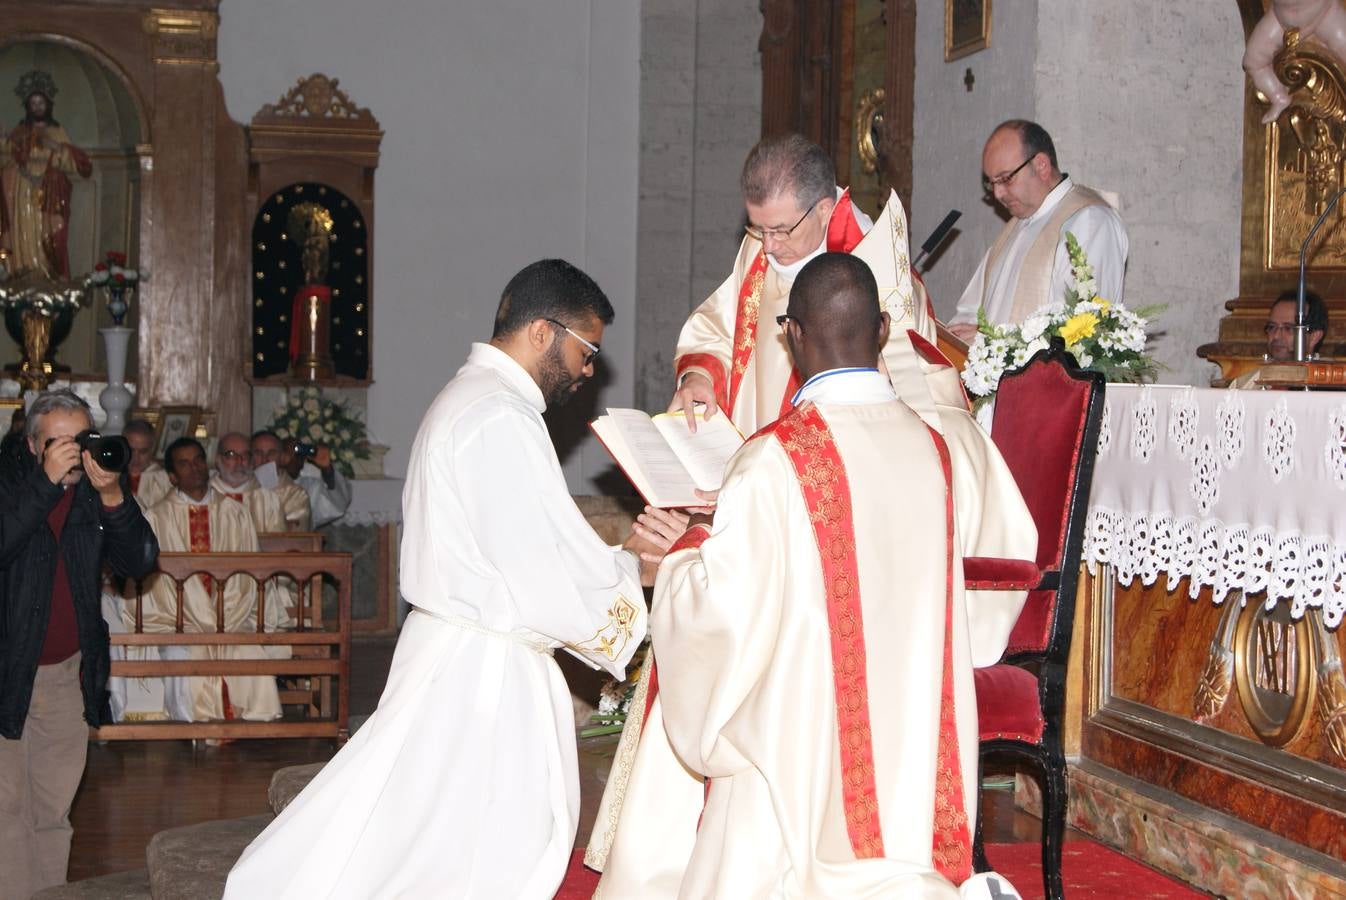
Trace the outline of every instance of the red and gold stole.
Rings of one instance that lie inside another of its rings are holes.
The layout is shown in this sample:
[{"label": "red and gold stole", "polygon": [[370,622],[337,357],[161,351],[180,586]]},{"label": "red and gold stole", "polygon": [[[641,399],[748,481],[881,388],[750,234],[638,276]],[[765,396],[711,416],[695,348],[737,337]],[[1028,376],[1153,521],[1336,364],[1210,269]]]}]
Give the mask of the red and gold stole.
[{"label": "red and gold stole", "polygon": [[814,405],[808,402],[777,422],[773,431],[794,468],[814,530],[822,568],[830,635],[845,817],[850,844],[858,859],[883,857],[884,851],[877,796],[867,680],[866,654],[850,488],[844,465],[826,422]]},{"label": "red and gold stole", "polygon": [[[838,734],[843,782],[843,802],[851,845],[858,859],[884,855],[875,781],[873,745],[869,714],[865,643],[850,490],[844,464],[824,419],[811,403],[776,422],[772,430],[791,460],[813,525],[823,573],[831,638]],[[946,486],[945,633],[943,657],[932,858],[938,872],[958,885],[971,875],[971,836],[966,813],[955,716],[952,657],[953,573],[953,509],[950,456],[942,437],[931,428],[930,434],[941,461]]]},{"label": "red and gold stole", "polygon": [[[189,548],[191,553],[207,553],[212,552],[209,514],[210,510],[209,505],[190,505],[188,509],[189,539]],[[203,574],[198,576],[207,594],[213,595],[213,579],[208,575]]]},{"label": "red and gold stole", "polygon": [[932,859],[938,872],[957,886],[970,877],[972,868],[972,838],[964,800],[963,783],[956,722],[952,659],[954,558],[953,554],[954,518],[951,460],[946,443],[938,432],[929,427],[929,432],[940,458],[946,489],[945,529],[947,550],[945,564],[946,584],[945,623],[937,762]]}]

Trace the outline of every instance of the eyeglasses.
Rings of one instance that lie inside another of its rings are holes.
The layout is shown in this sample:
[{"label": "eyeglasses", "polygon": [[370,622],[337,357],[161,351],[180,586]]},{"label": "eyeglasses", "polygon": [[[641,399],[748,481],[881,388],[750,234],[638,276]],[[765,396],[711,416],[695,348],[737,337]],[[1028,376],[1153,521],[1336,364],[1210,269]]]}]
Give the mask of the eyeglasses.
[{"label": "eyeglasses", "polygon": [[243,458],[251,455],[246,451],[221,450],[217,452],[217,456],[221,458],[230,459]]},{"label": "eyeglasses", "polygon": [[998,187],[1003,187],[1009,184],[1021,170],[1025,168],[1036,156],[1036,153],[1025,160],[1018,166],[1007,174],[997,176],[993,178],[982,177],[982,183],[984,190],[989,192]]},{"label": "eyeglasses", "polygon": [[587,367],[594,363],[601,351],[600,346],[589,341],[579,335],[561,322],[553,319],[544,317],[545,321],[561,329],[566,333],[578,341],[591,352],[585,356],[583,363],[583,367]]},{"label": "eyeglasses", "polygon": [[803,332],[803,327],[802,320],[787,313],[776,316],[775,320],[783,332],[786,331],[789,322],[794,321]]},{"label": "eyeglasses", "polygon": [[762,228],[755,225],[745,226],[745,230],[748,235],[763,243],[768,236],[777,240],[785,240],[793,233],[814,210],[821,199],[815,201],[795,223],[787,229],[775,228]]}]

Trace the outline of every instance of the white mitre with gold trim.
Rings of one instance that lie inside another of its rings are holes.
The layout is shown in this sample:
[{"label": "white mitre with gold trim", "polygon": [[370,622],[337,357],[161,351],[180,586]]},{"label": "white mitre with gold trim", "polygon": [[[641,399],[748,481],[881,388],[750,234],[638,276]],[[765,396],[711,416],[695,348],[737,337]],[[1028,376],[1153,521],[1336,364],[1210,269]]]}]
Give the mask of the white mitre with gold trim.
[{"label": "white mitre with gold trim", "polygon": [[918,301],[914,292],[910,266],[907,219],[901,202],[896,193],[891,190],[888,200],[875,224],[851,253],[869,266],[877,282],[880,304],[890,316],[890,338],[884,347],[882,358],[897,395],[931,427],[943,432],[921,361],[905,334],[910,329],[932,344],[936,341],[934,320],[930,317],[923,299]]}]

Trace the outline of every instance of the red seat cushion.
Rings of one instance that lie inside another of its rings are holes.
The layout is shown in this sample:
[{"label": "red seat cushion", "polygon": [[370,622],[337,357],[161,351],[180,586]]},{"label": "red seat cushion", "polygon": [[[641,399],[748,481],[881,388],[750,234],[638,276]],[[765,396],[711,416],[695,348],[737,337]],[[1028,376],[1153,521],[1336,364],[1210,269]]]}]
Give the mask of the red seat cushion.
[{"label": "red seat cushion", "polygon": [[973,670],[977,701],[980,740],[1009,739],[1035,744],[1041,740],[1044,724],[1039,701],[1038,680],[1030,671],[1004,663]]}]

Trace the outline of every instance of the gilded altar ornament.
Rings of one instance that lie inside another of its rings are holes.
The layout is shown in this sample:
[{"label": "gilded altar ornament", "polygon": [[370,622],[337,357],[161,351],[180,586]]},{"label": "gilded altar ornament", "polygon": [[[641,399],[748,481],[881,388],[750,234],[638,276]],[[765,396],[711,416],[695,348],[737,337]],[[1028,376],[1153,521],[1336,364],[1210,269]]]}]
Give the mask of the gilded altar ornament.
[{"label": "gilded altar ornament", "polygon": [[1293,620],[1288,602],[1276,604],[1269,612],[1263,603],[1249,603],[1239,614],[1234,638],[1235,680],[1241,705],[1248,722],[1264,745],[1280,747],[1290,743],[1306,724],[1318,690],[1317,650],[1312,617]]},{"label": "gilded altar ornament", "polygon": [[1210,642],[1208,659],[1200,677],[1193,700],[1193,719],[1199,722],[1210,722],[1224,709],[1232,687],[1234,671],[1234,657],[1233,644],[1235,631],[1243,598],[1242,591],[1234,591],[1225,599],[1221,617]]},{"label": "gilded altar ornament", "polygon": [[0,310],[11,309],[22,310],[23,355],[18,378],[24,390],[44,390],[50,381],[53,369],[52,362],[46,358],[50,347],[52,319],[63,312],[77,310],[82,303],[89,287],[88,278],[53,280],[39,273],[30,271],[16,277],[0,280]]},{"label": "gilded altar ornament", "polygon": [[855,120],[855,136],[857,152],[865,174],[873,174],[878,171],[880,154],[880,137],[884,123],[883,106],[885,95],[884,89],[880,87],[865,93],[858,102]]},{"label": "gilded altar ornament", "polygon": [[[1267,266],[1271,268],[1295,268],[1303,235],[1343,183],[1346,166],[1346,87],[1340,61],[1303,41],[1304,33],[1294,28],[1285,30],[1283,46],[1271,62],[1271,80],[1286,92],[1285,110],[1270,120],[1268,176],[1265,188],[1269,238]],[[1346,228],[1340,215],[1327,223],[1314,256],[1323,264],[1339,266],[1346,257]],[[1261,81],[1253,80],[1263,95],[1271,99]]]},{"label": "gilded altar ornament", "polygon": [[1343,675],[1342,663],[1338,651],[1335,633],[1329,632],[1324,625],[1320,614],[1311,611],[1314,627],[1314,636],[1319,659],[1317,674],[1317,713],[1321,723],[1323,738],[1330,752],[1341,762],[1346,762],[1346,679]]},{"label": "gilded altar ornament", "polygon": [[323,284],[326,280],[329,267],[329,245],[332,238],[333,219],[329,211],[318,203],[306,202],[291,207],[287,221],[287,230],[290,237],[300,248],[305,284]]}]

